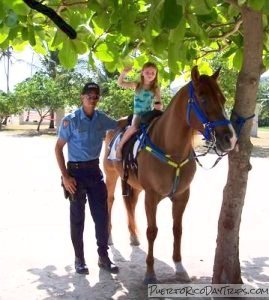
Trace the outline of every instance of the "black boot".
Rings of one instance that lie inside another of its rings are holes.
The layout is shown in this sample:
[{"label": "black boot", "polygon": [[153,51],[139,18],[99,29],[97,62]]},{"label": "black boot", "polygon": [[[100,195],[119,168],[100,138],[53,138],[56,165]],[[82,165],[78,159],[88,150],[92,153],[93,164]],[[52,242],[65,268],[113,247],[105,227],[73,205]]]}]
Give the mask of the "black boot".
[{"label": "black boot", "polygon": [[77,257],[75,259],[75,267],[76,273],[81,274],[89,274],[89,271],[84,259],[81,259]]},{"label": "black boot", "polygon": [[112,262],[110,260],[108,256],[99,256],[98,265],[101,268],[110,272],[110,273],[114,273],[115,274],[119,272],[119,270],[118,266],[117,266]]}]

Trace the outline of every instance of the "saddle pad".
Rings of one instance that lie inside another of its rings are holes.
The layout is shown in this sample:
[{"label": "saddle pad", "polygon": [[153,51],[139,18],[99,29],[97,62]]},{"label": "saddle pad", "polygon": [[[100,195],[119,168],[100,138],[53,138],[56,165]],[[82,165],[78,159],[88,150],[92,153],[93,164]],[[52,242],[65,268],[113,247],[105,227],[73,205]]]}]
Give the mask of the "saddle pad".
[{"label": "saddle pad", "polygon": [[[119,132],[115,138],[114,138],[109,146],[110,148],[109,153],[107,158],[110,160],[119,160],[116,157],[116,148],[119,143],[122,136],[122,132]],[[139,138],[139,139],[136,140],[133,147],[133,157],[136,158],[138,153],[140,149],[140,140],[142,136],[142,133]]]}]

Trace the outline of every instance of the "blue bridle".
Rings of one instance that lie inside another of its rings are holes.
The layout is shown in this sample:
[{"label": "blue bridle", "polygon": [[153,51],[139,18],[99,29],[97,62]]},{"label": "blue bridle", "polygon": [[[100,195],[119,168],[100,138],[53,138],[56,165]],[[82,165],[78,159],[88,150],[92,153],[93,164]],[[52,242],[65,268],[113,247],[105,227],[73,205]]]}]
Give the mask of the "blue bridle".
[{"label": "blue bridle", "polygon": [[203,125],[204,127],[204,132],[201,132],[206,140],[211,142],[214,136],[213,131],[213,129],[218,126],[223,126],[227,125],[231,123],[231,121],[227,119],[223,120],[213,121],[214,122],[209,121],[207,117],[199,105],[197,98],[195,95],[194,88],[192,82],[190,82],[189,85],[189,99],[187,109],[187,120],[189,127],[190,125],[190,114],[192,109],[194,113],[194,114]]}]

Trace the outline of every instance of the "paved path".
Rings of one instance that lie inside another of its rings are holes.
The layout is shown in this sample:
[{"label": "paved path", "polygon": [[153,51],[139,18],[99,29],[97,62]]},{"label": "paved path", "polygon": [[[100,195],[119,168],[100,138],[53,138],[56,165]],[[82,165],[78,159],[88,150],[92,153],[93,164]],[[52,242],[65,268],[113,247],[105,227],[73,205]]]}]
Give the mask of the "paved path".
[{"label": "paved path", "polygon": [[[86,259],[90,269],[90,275],[85,277],[74,273],[73,264],[73,252],[69,236],[68,202],[63,198],[59,180],[60,176],[54,156],[55,137],[20,137],[8,136],[1,132],[0,138],[1,179],[0,240],[0,300],[73,299],[89,300],[104,299],[135,299],[139,300],[146,299],[147,290],[142,284],[145,268],[145,259],[147,246],[145,233],[146,223],[142,196],[137,208],[138,224],[141,242],[141,247],[130,247],[125,213],[118,189],[117,198],[113,212],[113,224],[114,246],[110,249],[111,256],[121,268],[119,275],[110,275],[98,268],[93,225],[88,210],[85,232]],[[210,282],[214,257],[217,223],[227,171],[227,161],[223,160],[217,167],[209,171],[205,171],[199,168],[192,185],[191,196],[184,218],[183,243],[183,262],[194,282]],[[268,177],[269,159],[252,158],[253,169],[249,175],[249,182],[242,219],[240,239],[240,254],[243,278],[251,282],[262,283],[269,282],[269,247],[268,234],[269,222]],[[156,272],[160,282],[175,282],[172,259],[172,233],[171,204],[169,199],[164,199],[160,204],[158,210],[158,221],[159,233],[155,244]]]}]

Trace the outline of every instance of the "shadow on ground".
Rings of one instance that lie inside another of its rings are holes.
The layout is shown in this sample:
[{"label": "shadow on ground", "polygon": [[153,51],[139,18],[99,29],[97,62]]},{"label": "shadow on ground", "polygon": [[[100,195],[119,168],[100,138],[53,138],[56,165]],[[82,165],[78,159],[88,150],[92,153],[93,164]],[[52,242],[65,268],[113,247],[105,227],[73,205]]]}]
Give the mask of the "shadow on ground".
[{"label": "shadow on ground", "polygon": [[265,146],[253,146],[252,152],[251,155],[253,157],[265,158],[269,158],[269,147]]},{"label": "shadow on ground", "polygon": [[250,259],[252,260],[244,261],[242,262],[241,267],[242,276],[243,276],[250,282],[256,283],[259,284],[269,284],[269,276],[264,274],[264,269],[269,267],[269,257],[257,257],[255,258]]},{"label": "shadow on ground", "polygon": [[[130,261],[125,259],[118,249],[112,246],[111,249],[113,255],[113,259],[120,268],[119,274],[115,275],[110,274],[103,270],[99,269],[99,279],[97,284],[91,284],[91,272],[89,276],[75,274],[72,266],[65,266],[66,275],[57,276],[57,270],[55,266],[51,265],[41,268],[34,268],[27,270],[39,278],[34,282],[38,283],[37,288],[45,291],[48,296],[42,300],[51,300],[62,299],[69,300],[73,299],[90,300],[97,300],[110,299],[125,300],[130,299],[141,300],[148,299],[147,294],[148,294],[147,287],[143,282],[146,266],[146,253],[138,247],[132,247],[132,251],[130,257]],[[183,282],[178,281],[173,268],[161,260],[155,259],[155,265],[156,275],[160,284],[178,284]],[[204,277],[206,278],[195,279],[194,283],[211,283],[211,277]]]},{"label": "shadow on ground", "polygon": [[8,129],[4,131],[2,131],[2,132],[7,135],[13,137],[17,138],[18,137],[28,137],[45,136],[56,136],[56,130],[54,129],[49,129],[37,131],[38,130],[18,130]]}]

